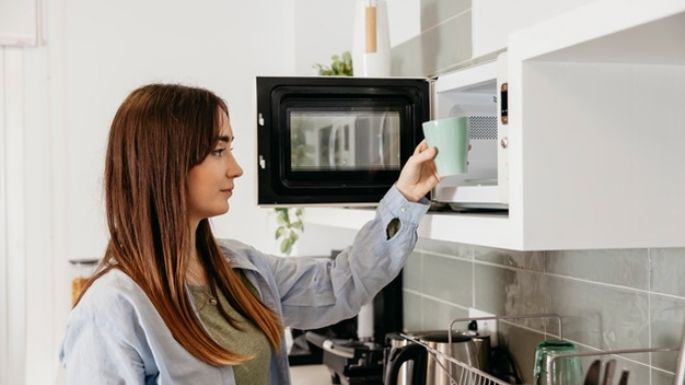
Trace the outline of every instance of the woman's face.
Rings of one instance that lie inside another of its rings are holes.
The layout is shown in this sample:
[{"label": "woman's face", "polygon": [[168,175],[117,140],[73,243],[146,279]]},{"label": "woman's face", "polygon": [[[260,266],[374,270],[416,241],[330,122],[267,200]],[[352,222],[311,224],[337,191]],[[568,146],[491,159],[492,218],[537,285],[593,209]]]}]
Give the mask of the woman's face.
[{"label": "woman's face", "polygon": [[220,118],[221,127],[219,140],[208,156],[199,164],[190,169],[187,179],[188,205],[190,219],[198,221],[206,218],[226,213],[229,209],[228,199],[232,196],[234,185],[234,179],[241,176],[243,172],[233,155],[232,150],[233,135],[227,115],[223,111]]}]

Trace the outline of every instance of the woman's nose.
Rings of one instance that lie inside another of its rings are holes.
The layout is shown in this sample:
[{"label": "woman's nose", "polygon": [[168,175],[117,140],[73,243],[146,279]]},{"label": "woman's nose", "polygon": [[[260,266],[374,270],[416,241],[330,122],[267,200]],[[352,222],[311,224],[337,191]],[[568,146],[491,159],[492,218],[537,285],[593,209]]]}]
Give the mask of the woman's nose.
[{"label": "woman's nose", "polygon": [[229,166],[227,169],[227,176],[234,178],[235,178],[239,177],[243,175],[243,170],[235,158],[236,157],[230,157],[232,158],[230,162]]}]

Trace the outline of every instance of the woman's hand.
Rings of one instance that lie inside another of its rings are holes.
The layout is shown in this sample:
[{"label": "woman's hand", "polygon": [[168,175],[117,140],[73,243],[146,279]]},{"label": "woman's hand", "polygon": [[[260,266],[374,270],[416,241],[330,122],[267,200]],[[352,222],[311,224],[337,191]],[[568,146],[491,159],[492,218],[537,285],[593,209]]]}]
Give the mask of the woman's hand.
[{"label": "woman's hand", "polygon": [[425,138],[416,148],[413,155],[410,157],[402,169],[399,177],[396,183],[398,189],[406,199],[413,202],[417,202],[439,183],[441,179],[438,175],[435,166],[434,159],[437,154],[435,147],[428,147]]}]

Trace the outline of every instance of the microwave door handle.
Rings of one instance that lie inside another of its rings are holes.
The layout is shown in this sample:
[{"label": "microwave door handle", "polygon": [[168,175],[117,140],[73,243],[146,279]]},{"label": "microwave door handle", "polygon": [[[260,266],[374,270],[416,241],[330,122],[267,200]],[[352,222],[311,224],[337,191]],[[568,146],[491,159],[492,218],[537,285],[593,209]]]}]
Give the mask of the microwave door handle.
[{"label": "microwave door handle", "polygon": [[378,144],[379,142],[378,152],[380,163],[380,165],[383,169],[385,166],[385,156],[384,158],[385,137],[384,135],[386,127],[385,128],[386,116],[387,112],[383,112],[380,123],[379,137]]},{"label": "microwave door handle", "polygon": [[335,158],[336,150],[335,146],[336,142],[335,140],[337,136],[340,126],[341,125],[337,124],[332,127],[329,138],[328,154],[329,158],[329,165],[333,167],[337,167],[337,164],[335,162]]}]

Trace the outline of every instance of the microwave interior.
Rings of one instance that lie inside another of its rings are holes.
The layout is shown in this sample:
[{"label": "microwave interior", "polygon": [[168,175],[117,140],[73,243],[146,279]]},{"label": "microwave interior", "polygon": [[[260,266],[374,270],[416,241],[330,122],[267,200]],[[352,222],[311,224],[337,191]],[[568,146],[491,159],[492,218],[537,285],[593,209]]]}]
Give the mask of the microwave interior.
[{"label": "microwave interior", "polygon": [[[503,165],[497,159],[502,156],[502,151],[499,147],[498,134],[501,138],[502,125],[499,121],[501,109],[506,107],[506,95],[498,94],[498,84],[495,72],[489,78],[463,85],[459,84],[453,87],[436,87],[434,113],[437,118],[457,116],[467,116],[469,120],[469,138],[471,147],[468,157],[468,172],[463,175],[445,176],[431,194],[432,200],[437,203],[443,203],[456,211],[479,209],[506,211],[509,205],[502,199],[502,172],[507,171],[498,169]],[[437,79],[448,83],[452,80],[448,79]],[[502,103],[498,105],[498,97]]]},{"label": "microwave interior", "polygon": [[423,137],[420,129],[421,123],[429,118],[429,87],[426,79],[380,79],[289,77],[257,77],[258,130],[258,200],[260,205],[334,204],[355,205],[372,205],[377,203],[398,177],[401,167],[411,155],[416,145]]}]

